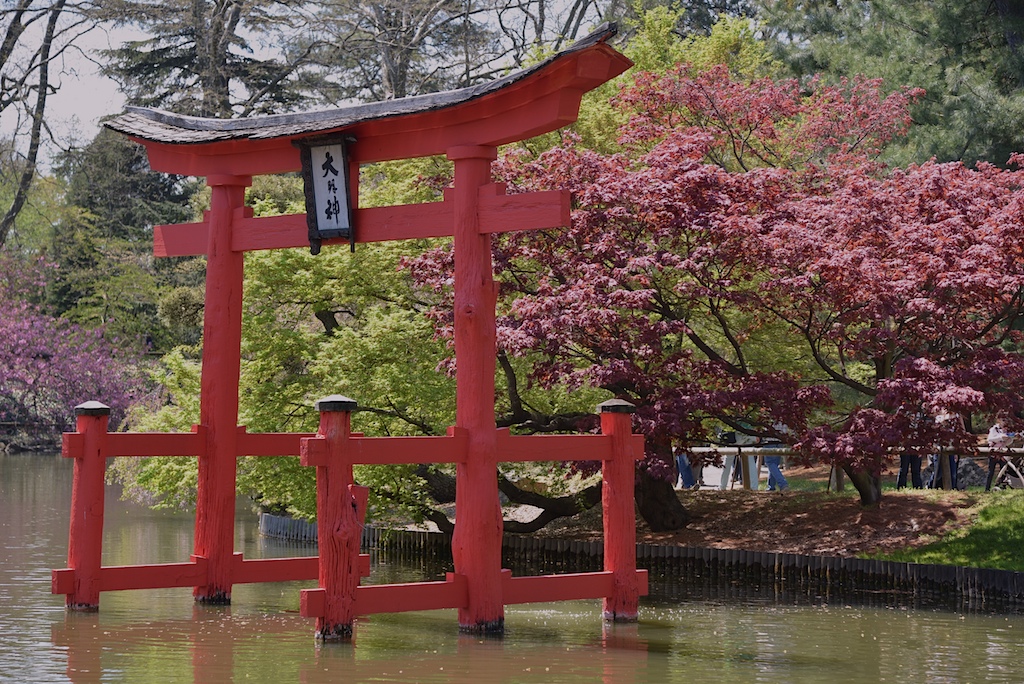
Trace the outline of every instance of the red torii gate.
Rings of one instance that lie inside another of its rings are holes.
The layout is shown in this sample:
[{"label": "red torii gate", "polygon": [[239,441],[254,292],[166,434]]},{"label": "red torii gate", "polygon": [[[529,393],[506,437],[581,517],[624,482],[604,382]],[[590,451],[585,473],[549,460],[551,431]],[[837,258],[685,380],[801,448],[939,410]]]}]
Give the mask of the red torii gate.
[{"label": "red torii gate", "polygon": [[[630,433],[631,404],[614,400],[601,405],[602,435],[513,436],[495,427],[494,401],[496,292],[490,252],[490,233],[566,226],[569,222],[570,196],[560,191],[507,195],[489,174],[498,146],[551,131],[575,121],[582,95],[626,70],[632,63],[606,43],[615,28],[607,26],[536,66],[483,85],[450,92],[320,112],[216,121],[133,107],[105,124],[144,144],[154,171],[206,177],[212,189],[211,209],[200,223],[155,227],[155,256],[207,255],[200,423],[187,434],[107,433],[107,408],[92,401],[77,407],[77,432],[64,435],[64,456],[76,458],[68,569],[53,571],[53,592],[66,594],[70,609],[97,609],[101,590],[193,586],[197,602],[228,603],[233,583],[319,578],[320,588],[302,592],[302,613],[317,618],[317,636],[329,640],[350,637],[354,616],[374,613],[457,607],[462,631],[502,632],[505,604],[602,597],[606,620],[635,621],[638,596],[646,592],[646,572],[636,569],[633,489],[634,461],[643,456],[643,438]],[[237,424],[244,251],[304,246],[310,242],[306,214],[257,218],[242,203],[252,176],[300,170],[299,144],[329,135],[348,138],[350,198],[357,198],[359,164],[443,154],[455,163],[455,179],[441,203],[353,209],[354,243],[454,235],[455,261],[455,344],[457,364],[457,419],[446,437],[365,438],[351,433],[349,418],[356,402],[336,395],[317,402],[322,419],[317,434],[251,434]],[[518,578],[501,568],[502,521],[495,470],[498,462],[596,460],[604,462],[605,572]],[[452,545],[455,570],[444,582],[358,586],[359,576],[368,573],[368,557],[359,555],[359,535],[367,492],[352,482],[353,463],[457,463],[456,522]],[[103,568],[101,557],[104,461],[111,456],[199,456],[195,551],[189,563]],[[234,551],[234,517],[237,457],[299,455],[304,465],[317,466],[319,557],[246,561]]]}]

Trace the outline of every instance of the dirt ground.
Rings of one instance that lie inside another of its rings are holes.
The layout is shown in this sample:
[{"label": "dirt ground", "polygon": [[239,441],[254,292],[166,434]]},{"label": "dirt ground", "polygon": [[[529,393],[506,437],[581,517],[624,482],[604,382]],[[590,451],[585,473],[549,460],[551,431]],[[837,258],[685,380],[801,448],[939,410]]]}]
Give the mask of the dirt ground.
[{"label": "dirt ground", "polygon": [[[824,493],[826,474],[807,469],[789,468],[786,477],[800,477],[820,483],[822,489],[815,491],[756,492],[740,490],[721,491],[708,489],[679,492],[680,499],[692,518],[688,526],[681,531],[654,533],[638,517],[638,541],[655,544],[693,546],[834,556],[847,556],[909,548],[924,545],[957,526],[969,524],[976,512],[978,493],[919,490],[886,491],[877,509],[862,509],[856,495],[829,495]],[[581,539],[595,539],[601,537],[601,511],[597,508],[568,521],[555,522],[543,530],[545,535]]]}]

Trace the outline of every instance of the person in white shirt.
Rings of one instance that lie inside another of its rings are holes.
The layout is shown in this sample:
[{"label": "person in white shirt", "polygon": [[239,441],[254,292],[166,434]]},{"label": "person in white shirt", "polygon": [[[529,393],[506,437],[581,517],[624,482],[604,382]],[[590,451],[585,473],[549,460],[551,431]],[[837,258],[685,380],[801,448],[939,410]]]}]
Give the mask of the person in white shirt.
[{"label": "person in white shirt", "polygon": [[[988,445],[990,449],[996,449],[1005,450],[1009,449],[1016,434],[1006,431],[1001,415],[990,428],[987,438]],[[996,469],[1004,462],[1005,457],[1001,454],[990,451],[988,455],[988,472],[985,490],[990,492]]]}]

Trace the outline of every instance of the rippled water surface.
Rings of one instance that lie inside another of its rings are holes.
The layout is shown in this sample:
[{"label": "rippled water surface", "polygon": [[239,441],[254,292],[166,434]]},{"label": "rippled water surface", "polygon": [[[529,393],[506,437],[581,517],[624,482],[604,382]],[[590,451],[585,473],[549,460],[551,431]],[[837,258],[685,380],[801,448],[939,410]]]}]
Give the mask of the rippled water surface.
[{"label": "rippled water surface", "polygon": [[[604,627],[597,601],[507,607],[505,638],[496,640],[459,636],[454,610],[376,616],[357,623],[355,644],[318,646],[313,637],[313,622],[298,615],[299,591],[313,583],[285,583],[235,586],[231,607],[195,606],[188,589],[104,593],[99,614],[65,613],[62,596],[50,595],[50,569],[65,567],[72,465],[57,456],[0,456],[0,682],[541,682],[1024,682],[1024,616],[878,606],[798,605],[783,596],[728,590],[693,589],[652,581],[651,596],[643,600],[639,625]],[[192,516],[151,511],[120,502],[113,491],[107,496],[104,565],[185,561],[192,550]],[[253,517],[240,512],[235,545],[248,558],[313,554],[314,549],[274,544],[258,538]],[[370,581],[409,581],[423,578],[425,570],[376,564]]]}]

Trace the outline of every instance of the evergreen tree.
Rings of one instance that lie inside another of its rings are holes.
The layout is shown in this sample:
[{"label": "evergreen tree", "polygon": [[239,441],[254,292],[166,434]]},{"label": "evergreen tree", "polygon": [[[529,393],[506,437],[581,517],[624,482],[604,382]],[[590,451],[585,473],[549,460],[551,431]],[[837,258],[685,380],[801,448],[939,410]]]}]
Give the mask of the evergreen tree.
[{"label": "evergreen tree", "polygon": [[57,277],[49,284],[49,301],[52,311],[89,328],[104,327],[109,338],[118,338],[122,344],[141,342],[165,350],[180,342],[195,341],[195,320],[188,330],[179,329],[173,320],[161,320],[158,310],[160,301],[182,287],[189,291],[201,282],[202,268],[185,265],[182,260],[152,259],[153,225],[189,221],[193,212],[190,202],[199,185],[194,181],[150,171],[143,147],[109,131],[102,131],[89,145],[62,155],[59,171],[66,181],[66,202],[72,207],[54,227],[48,255],[57,267]]},{"label": "evergreen tree", "polygon": [[1024,149],[1024,136],[1018,124],[1024,114],[1024,56],[1020,45],[1024,29],[1024,15],[1013,3],[984,0],[858,0],[850,3],[833,0],[763,0],[759,17],[780,54],[800,77],[816,73],[835,79],[859,75],[883,79],[889,91],[905,86],[924,88],[926,94],[912,109],[915,124],[905,144],[892,148],[889,155],[896,163],[921,162],[935,156],[939,161],[959,160],[970,164],[981,159],[1004,165],[1012,152]]},{"label": "evergreen tree", "polygon": [[110,61],[103,70],[118,80],[131,104],[169,109],[180,113],[225,118],[293,109],[303,99],[303,89],[310,53],[317,47],[302,39],[305,3],[293,0],[109,0],[92,13],[99,21],[138,27],[150,35],[146,38],[129,42],[106,53]]}]

